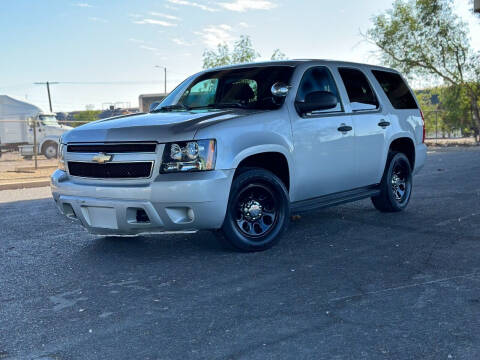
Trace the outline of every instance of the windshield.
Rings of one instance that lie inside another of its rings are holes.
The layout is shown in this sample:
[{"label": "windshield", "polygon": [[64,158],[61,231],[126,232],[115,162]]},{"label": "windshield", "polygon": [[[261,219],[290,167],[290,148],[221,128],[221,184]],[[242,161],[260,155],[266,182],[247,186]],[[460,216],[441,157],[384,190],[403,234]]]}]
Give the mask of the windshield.
[{"label": "windshield", "polygon": [[277,82],[289,83],[294,70],[293,66],[270,66],[266,67],[258,67],[242,68],[214,71],[202,74],[197,77],[187,85],[183,83],[169,95],[154,111],[186,111],[209,108],[237,108],[269,110],[279,108],[283,103],[282,99],[274,98],[271,93],[271,86]]},{"label": "windshield", "polygon": [[57,120],[55,116],[53,115],[40,115],[39,118],[43,125],[50,126],[57,126],[59,125]]}]

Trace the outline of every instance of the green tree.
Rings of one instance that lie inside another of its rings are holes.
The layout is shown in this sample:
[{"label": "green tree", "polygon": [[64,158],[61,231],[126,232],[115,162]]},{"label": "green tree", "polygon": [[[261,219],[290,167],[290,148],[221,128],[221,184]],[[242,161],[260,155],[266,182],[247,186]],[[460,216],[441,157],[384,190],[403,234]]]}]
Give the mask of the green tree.
[{"label": "green tree", "polygon": [[373,26],[367,31],[366,38],[378,46],[384,63],[399,70],[408,75],[422,77],[431,77],[443,80],[447,86],[459,86],[464,88],[470,102],[474,119],[473,132],[478,139],[480,131],[480,88],[477,84],[480,80],[480,54],[474,54],[471,48],[466,25],[453,11],[452,0],[394,0],[392,9],[373,18]]},{"label": "green tree", "polygon": [[204,69],[222,66],[231,64],[232,62],[229,48],[227,44],[218,44],[216,50],[205,50],[203,54],[203,67]]},{"label": "green tree", "polygon": [[260,55],[253,47],[252,41],[249,36],[241,35],[239,40],[235,42],[234,47],[231,58],[233,63],[247,63],[254,62]]},{"label": "green tree", "polygon": [[76,127],[82,125],[83,123],[87,123],[93,121],[98,120],[98,115],[102,112],[98,110],[85,110],[87,111],[82,111],[78,113],[73,116],[75,121],[78,122],[73,124],[73,127]]},{"label": "green tree", "polygon": [[[216,50],[205,50],[203,54],[203,68],[206,69],[225,65],[247,63],[253,62],[261,56],[254,48],[250,37],[246,35],[242,35],[239,40],[235,41],[232,51],[227,44],[218,44]],[[286,55],[282,53],[278,48],[272,56],[272,60],[286,59]]]},{"label": "green tree", "polygon": [[439,120],[439,113],[438,104],[433,104],[432,99],[434,96],[437,97],[439,96],[439,92],[436,87],[422,90],[415,91],[417,99],[419,102],[424,115],[425,121],[426,132],[427,136],[431,136],[433,134],[437,135],[439,127],[438,127],[441,122],[441,117]]},{"label": "green tree", "polygon": [[287,60],[287,56],[279,49],[275,49],[274,52],[271,57],[271,60]]},{"label": "green tree", "polygon": [[451,86],[447,87],[440,88],[440,107],[443,112],[443,122],[444,130],[450,133],[455,130],[461,130],[463,135],[470,135],[474,126],[472,122],[471,109],[470,103],[466,88],[461,86]]}]

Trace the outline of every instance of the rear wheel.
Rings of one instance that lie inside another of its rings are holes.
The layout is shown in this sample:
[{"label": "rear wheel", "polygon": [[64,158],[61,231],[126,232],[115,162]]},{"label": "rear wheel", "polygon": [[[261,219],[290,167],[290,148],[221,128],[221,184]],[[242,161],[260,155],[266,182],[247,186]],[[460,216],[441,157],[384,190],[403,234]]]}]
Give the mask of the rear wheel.
[{"label": "rear wheel", "polygon": [[237,250],[248,252],[265,250],[276,244],[289,225],[290,207],[288,193],[282,181],[272,173],[266,170],[258,168],[248,168],[235,177],[232,184],[226,217],[221,230],[223,240],[231,247]]},{"label": "rear wheel", "polygon": [[409,202],[413,186],[411,165],[405,154],[396,152],[389,152],[387,164],[380,186],[380,195],[371,198],[375,208],[383,212],[398,212],[404,210],[407,206]]}]

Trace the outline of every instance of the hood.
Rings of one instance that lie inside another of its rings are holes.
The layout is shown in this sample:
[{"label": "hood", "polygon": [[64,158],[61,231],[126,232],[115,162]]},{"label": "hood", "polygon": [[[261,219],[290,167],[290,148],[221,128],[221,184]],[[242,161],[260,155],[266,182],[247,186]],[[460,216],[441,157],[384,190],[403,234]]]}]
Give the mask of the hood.
[{"label": "hood", "polygon": [[221,121],[225,121],[242,116],[250,115],[256,112],[250,110],[237,109],[233,110],[208,110],[185,112],[171,112],[140,114],[129,115],[101,120],[86,124],[72,130],[65,134],[62,139],[64,143],[83,142],[114,142],[155,141],[161,143],[193,139],[197,130],[202,127],[210,125]]}]

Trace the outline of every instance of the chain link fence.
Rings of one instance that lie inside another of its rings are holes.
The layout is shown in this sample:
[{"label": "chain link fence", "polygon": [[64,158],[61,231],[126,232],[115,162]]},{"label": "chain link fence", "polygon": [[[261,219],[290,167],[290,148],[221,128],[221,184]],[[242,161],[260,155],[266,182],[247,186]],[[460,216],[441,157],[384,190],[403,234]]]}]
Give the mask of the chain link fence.
[{"label": "chain link fence", "polygon": [[41,119],[37,117],[28,117],[16,116],[16,120],[7,118],[0,119],[0,189],[16,188],[39,182],[46,185],[50,175],[54,172],[57,167],[58,159],[58,142],[61,135],[72,128],[72,126],[77,126],[87,123],[84,121],[57,121],[55,117],[44,117]]},{"label": "chain link fence", "polygon": [[[446,112],[441,110],[436,110],[432,111],[423,111],[425,121],[426,131],[426,139],[452,139],[473,138],[473,131],[467,127],[464,128],[459,125],[454,125],[446,123],[445,118]],[[456,123],[461,124],[460,118]]]}]

